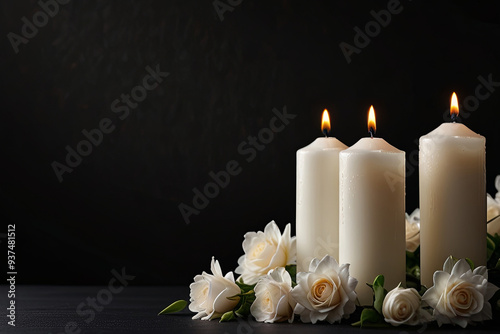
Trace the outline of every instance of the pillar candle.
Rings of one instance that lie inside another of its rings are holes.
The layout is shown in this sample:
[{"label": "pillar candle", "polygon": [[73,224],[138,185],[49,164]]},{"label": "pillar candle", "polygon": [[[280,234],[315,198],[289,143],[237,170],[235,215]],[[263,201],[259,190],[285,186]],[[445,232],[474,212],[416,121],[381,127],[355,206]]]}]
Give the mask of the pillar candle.
[{"label": "pillar candle", "polygon": [[[485,138],[473,132],[462,123],[444,123],[428,134],[420,138],[419,166],[421,230],[420,235],[421,277],[422,284],[430,288],[433,284],[433,275],[436,270],[441,270],[446,259],[451,255],[457,258],[470,258],[476,266],[485,265],[487,252],[486,243],[486,209]],[[458,113],[458,103],[454,92],[450,110],[454,119]]]},{"label": "pillar candle", "polygon": [[[348,147],[335,138],[325,136],[315,140],[309,145],[297,151],[296,218],[297,271],[308,271],[310,261],[314,258],[321,258],[327,254],[338,260],[339,227],[338,223],[339,215],[339,184],[339,171],[338,162],[339,152]],[[328,113],[325,109],[323,116],[322,129],[326,136],[330,128]]]},{"label": "pillar candle", "polygon": [[[392,146],[383,139],[370,137],[360,139],[357,143],[340,153],[340,179],[339,183],[340,195],[340,263],[350,263],[350,275],[358,280],[356,291],[361,305],[370,305],[373,300],[373,292],[365,283],[372,283],[377,275],[384,275],[386,289],[391,290],[401,283],[405,282],[405,153]],[[375,131],[375,123],[373,107],[369,109],[374,121],[369,121],[369,128],[372,135]]]}]

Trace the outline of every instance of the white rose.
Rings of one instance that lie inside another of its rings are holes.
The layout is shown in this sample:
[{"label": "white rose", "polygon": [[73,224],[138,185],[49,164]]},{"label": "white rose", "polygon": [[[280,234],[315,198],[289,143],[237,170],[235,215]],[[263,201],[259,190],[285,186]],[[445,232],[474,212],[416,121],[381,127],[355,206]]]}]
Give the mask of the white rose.
[{"label": "white rose", "polygon": [[389,292],[388,292],[383,302],[382,311],[385,321],[395,326],[398,326],[403,324],[408,325],[415,325],[432,320],[430,314],[421,308],[421,298],[418,292],[413,288],[406,289],[399,286]]},{"label": "white rose", "polygon": [[487,195],[487,221],[488,221],[500,215],[500,202],[499,202],[488,194]]},{"label": "white rose", "polygon": [[498,289],[496,286],[488,282],[488,275],[486,267],[482,266],[477,267],[474,271],[471,271],[469,264],[462,258],[454,265],[451,257],[446,260],[442,271],[436,271],[433,276],[434,286],[427,290],[421,299],[434,309],[433,314],[437,321],[439,326],[443,324],[457,324],[464,328],[471,322],[487,320],[492,318],[492,311],[490,303],[488,301]]},{"label": "white rose", "polygon": [[[488,193],[487,196],[487,221],[489,221],[496,217],[500,216],[500,199],[498,200],[493,199]],[[500,218],[498,218],[488,223],[487,228],[487,232],[492,235],[499,234],[500,234]],[[498,197],[500,193],[497,193],[497,197]]]},{"label": "white rose", "polygon": [[420,244],[420,211],[418,208],[413,211],[411,215],[406,214],[406,249],[411,252],[413,252],[417,249]]},{"label": "white rose", "polygon": [[344,264],[340,267],[336,260],[327,254],[320,262],[317,258],[312,260],[309,267],[309,272],[301,272],[297,273],[297,286],[293,289],[291,293],[297,304],[295,308],[295,314],[299,314],[302,322],[310,323],[314,323],[325,320],[332,323],[348,317],[355,309],[356,294],[355,289],[358,282],[355,278],[349,276],[349,264]]},{"label": "white rose", "polygon": [[192,319],[210,320],[221,317],[225,313],[235,308],[240,299],[232,300],[227,298],[241,293],[241,289],[235,284],[233,273],[229,271],[224,277],[218,261],[212,257],[211,268],[213,276],[204,272],[200,275],[195,276],[194,281],[190,286],[190,301],[189,310],[197,313]]},{"label": "white rose", "polygon": [[[495,199],[487,193],[487,221],[489,221],[496,217],[500,216],[500,175],[498,175],[495,180],[495,185],[497,192]],[[487,230],[490,235],[500,234],[500,217],[492,221],[487,225]]]},{"label": "white rose", "polygon": [[296,304],[290,294],[292,282],[290,274],[282,267],[269,271],[268,275],[262,277],[254,288],[256,298],[250,308],[250,312],[258,322],[264,322],[268,323],[281,322],[288,320],[293,322],[293,309]]},{"label": "white rose", "polygon": [[256,232],[249,232],[244,235],[243,248],[245,254],[240,257],[238,261],[238,266],[234,272],[241,274],[240,278],[247,284],[256,284],[259,278],[267,274],[269,270],[295,263],[296,255],[296,237],[291,238],[290,233],[291,228],[289,223],[286,226],[282,236],[278,227],[273,220],[265,226],[264,232],[260,231]]}]

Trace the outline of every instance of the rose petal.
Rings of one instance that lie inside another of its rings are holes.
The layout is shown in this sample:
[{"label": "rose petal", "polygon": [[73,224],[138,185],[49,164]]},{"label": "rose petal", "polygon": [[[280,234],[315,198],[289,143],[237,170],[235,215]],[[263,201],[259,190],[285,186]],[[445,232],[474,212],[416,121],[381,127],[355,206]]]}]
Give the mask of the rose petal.
[{"label": "rose petal", "polygon": [[197,319],[204,317],[207,315],[203,310],[202,312],[200,312],[193,316],[192,319],[196,320]]},{"label": "rose petal", "polygon": [[309,272],[315,272],[317,267],[319,264],[320,260],[316,258],[313,258],[310,263],[309,268]]},{"label": "rose petal", "polygon": [[448,272],[442,271],[436,271],[433,276],[433,280],[435,288],[435,291],[440,294],[440,292],[444,290],[448,284],[449,280],[450,280],[451,276]]},{"label": "rose petal", "polygon": [[480,267],[476,267],[473,272],[474,275],[480,275],[484,277],[482,278],[488,279],[488,271],[486,267],[487,266],[478,266]]},{"label": "rose petal", "polygon": [[279,300],[276,306],[276,310],[274,318],[274,321],[283,321],[288,320],[293,312],[293,311],[288,301],[288,296],[286,295],[282,295],[282,296]]},{"label": "rose petal", "polygon": [[460,277],[460,276],[469,272],[470,271],[471,273],[471,269],[469,263],[464,259],[460,259],[455,265],[452,270],[451,275],[452,276],[456,276]]},{"label": "rose petal", "polygon": [[275,222],[274,220],[267,224],[264,230],[264,234],[265,234],[267,238],[270,238],[277,244],[281,238],[281,234],[279,228]]},{"label": "rose petal", "polygon": [[443,271],[448,273],[451,274],[454,265],[454,261],[452,257],[451,256],[446,259],[444,264],[443,267]]},{"label": "rose petal", "polygon": [[487,289],[485,293],[485,300],[488,301],[493,297],[493,296],[499,289],[498,287],[491,283],[487,283]]},{"label": "rose petal", "polygon": [[214,275],[215,276],[219,276],[223,277],[222,272],[219,262],[212,257],[211,268],[211,270]]},{"label": "rose petal", "polygon": [[339,267],[337,262],[333,257],[326,255],[325,255],[321,261],[318,264],[316,268],[315,272],[324,274],[325,275],[332,277],[338,277],[338,275]]}]

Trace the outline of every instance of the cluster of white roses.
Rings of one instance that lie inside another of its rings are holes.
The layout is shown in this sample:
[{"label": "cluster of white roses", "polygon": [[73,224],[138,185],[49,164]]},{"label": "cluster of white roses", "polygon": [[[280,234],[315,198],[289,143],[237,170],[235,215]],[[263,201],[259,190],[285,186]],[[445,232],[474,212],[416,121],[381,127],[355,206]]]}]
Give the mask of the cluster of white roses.
[{"label": "cluster of white roses", "polygon": [[[446,260],[442,271],[435,271],[433,278],[433,286],[420,297],[419,293],[413,288],[408,289],[397,287],[387,294],[383,302],[382,310],[385,321],[395,326],[403,324],[410,325],[415,325],[436,320],[439,326],[443,324],[451,324],[458,325],[464,328],[469,324],[492,319],[492,309],[488,300],[500,289],[488,281],[487,267],[481,266],[472,271],[468,262],[462,258],[455,262],[451,257]],[[432,315],[423,308],[429,306],[432,310]]]},{"label": "cluster of white roses", "polygon": [[[356,308],[355,304],[357,280],[349,276],[349,265],[339,265],[331,256],[325,256],[322,260],[314,259],[311,263],[308,272],[297,273],[297,285],[293,287],[292,279],[285,267],[296,262],[295,238],[290,236],[290,223],[286,226],[282,236],[275,222],[271,221],[262,232],[249,232],[245,235],[243,243],[244,255],[240,257],[235,273],[241,274],[238,281],[247,284],[255,284],[255,299],[250,308],[250,312],[257,321],[270,323],[286,321],[292,322],[295,314],[300,315],[301,321],[314,323],[324,320],[333,323],[349,316]],[[208,320],[220,317],[226,312],[233,310],[239,302],[239,298],[226,298],[236,296],[241,292],[231,272],[223,276],[217,261],[212,260],[212,275],[204,273],[195,277],[195,282],[191,284],[190,302],[189,309],[197,313],[192,319]]]},{"label": "cluster of white roses", "polygon": [[[295,237],[290,237],[290,223],[282,234],[273,220],[265,227],[264,232],[250,232],[245,235],[243,243],[244,255],[240,257],[235,272],[241,275],[236,282],[231,271],[224,276],[218,261],[212,258],[211,270],[212,274],[203,273],[196,276],[191,286],[189,310],[197,313],[192,319],[209,320],[222,317],[228,312],[232,313],[243,295],[239,285],[244,284],[254,286],[255,298],[251,300],[250,312],[257,321],[270,323],[287,321],[293,322],[295,315],[299,315],[302,322],[313,323],[319,321],[338,322],[349,317],[356,309],[356,288],[358,281],[349,275],[349,264],[339,265],[335,259],[327,255],[322,259],[312,259],[308,272],[298,272],[296,285],[285,267],[295,263]],[[492,315],[491,305],[488,301],[499,288],[488,282],[487,269],[483,265],[473,271],[465,260],[454,261],[451,257],[445,263],[442,271],[437,271],[434,275],[434,286],[427,290],[422,297],[414,288],[396,287],[385,295],[381,310],[384,320],[394,326],[404,325],[415,325],[436,320],[439,325],[449,323],[465,327],[469,323],[491,319]]]},{"label": "cluster of white roses", "polygon": [[282,267],[270,271],[270,273],[259,280],[255,287],[256,298],[250,309],[257,321],[270,323],[286,321],[292,322],[295,314],[300,315],[300,321],[307,323],[314,323],[325,320],[330,323],[339,322],[343,318],[347,318],[356,308],[355,304],[356,294],[354,290],[358,281],[349,276],[348,265],[339,266],[335,259],[326,255],[321,261],[314,259],[311,264],[308,272],[301,272],[297,274],[297,285],[292,289],[292,281],[288,272]]}]

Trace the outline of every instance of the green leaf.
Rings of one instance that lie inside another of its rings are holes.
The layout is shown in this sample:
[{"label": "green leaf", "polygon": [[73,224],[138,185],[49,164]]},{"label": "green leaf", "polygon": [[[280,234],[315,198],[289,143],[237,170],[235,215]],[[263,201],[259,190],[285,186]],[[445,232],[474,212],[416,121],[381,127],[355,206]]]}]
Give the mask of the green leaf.
[{"label": "green leaf", "polygon": [[500,258],[500,236],[497,234],[493,235],[489,234],[487,234],[487,250],[488,254],[487,267],[489,269],[495,268],[496,265]]},{"label": "green leaf", "polygon": [[255,298],[253,298],[253,300],[249,298],[246,298],[246,299],[241,305],[235,312],[236,315],[240,317],[247,317],[250,313],[250,308]]},{"label": "green leaf", "polygon": [[424,296],[423,295],[428,289],[425,285],[421,285],[420,290],[418,290],[418,291],[420,295],[420,296]]},{"label": "green leaf", "polygon": [[373,283],[374,299],[374,303],[373,305],[375,310],[380,314],[382,314],[382,307],[384,299],[387,293],[387,291],[384,287],[384,280],[385,280],[383,275],[378,275],[375,279]]},{"label": "green leaf", "polygon": [[225,313],[221,316],[219,323],[220,322],[227,322],[236,319],[235,315],[233,311],[229,311]]},{"label": "green leaf", "polygon": [[285,270],[290,274],[292,281],[292,287],[295,287],[296,285],[296,265],[294,264],[290,265],[285,266]]},{"label": "green leaf", "polygon": [[255,288],[256,284],[250,285],[244,283],[242,279],[241,282],[237,281],[235,282],[241,290],[243,294],[244,293],[253,290]]},{"label": "green leaf", "polygon": [[417,291],[420,290],[421,286],[420,284],[420,280],[416,278],[416,277],[412,275],[407,273],[406,276],[406,287],[409,288],[415,288]]},{"label": "green leaf", "polygon": [[251,291],[243,292],[242,290],[242,293],[228,298],[234,300],[239,297],[239,301],[234,310],[235,315],[239,317],[247,317],[250,313],[250,308],[255,299],[255,294],[254,290],[249,290]]},{"label": "green leaf", "polygon": [[406,251],[406,288],[414,288],[418,291],[421,290],[420,275],[420,246],[414,252]]},{"label": "green leaf", "polygon": [[168,314],[177,312],[181,311],[187,306],[188,302],[184,300],[179,300],[175,302],[168,306],[159,313],[157,314],[159,315]]},{"label": "green leaf", "polygon": [[498,290],[492,297],[489,301],[492,307],[492,309],[493,319],[498,319],[499,316],[500,318],[500,290]]},{"label": "green leaf", "polygon": [[473,261],[471,259],[467,258],[465,258],[466,261],[469,265],[472,271],[473,270],[474,270],[475,267]]},{"label": "green leaf", "polygon": [[248,295],[255,295],[255,292],[252,290],[249,291],[240,293],[229,297],[225,297],[230,300],[239,300],[243,297],[244,297]]},{"label": "green leaf", "polygon": [[408,268],[412,268],[416,266],[419,266],[420,260],[420,247],[418,247],[414,252],[406,251],[406,267]]},{"label": "green leaf", "polygon": [[487,259],[491,259],[490,258],[494,251],[496,247],[495,248],[495,243],[492,236],[489,234],[487,234]]},{"label": "green leaf", "polygon": [[362,312],[360,317],[360,321],[353,323],[352,326],[358,326],[362,327],[367,325],[368,324],[374,324],[383,323],[383,316],[376,311],[375,309],[371,308],[364,308]]},{"label": "green leaf", "polygon": [[383,275],[378,275],[375,279],[373,283],[373,288],[379,288],[384,286],[385,279]]}]

